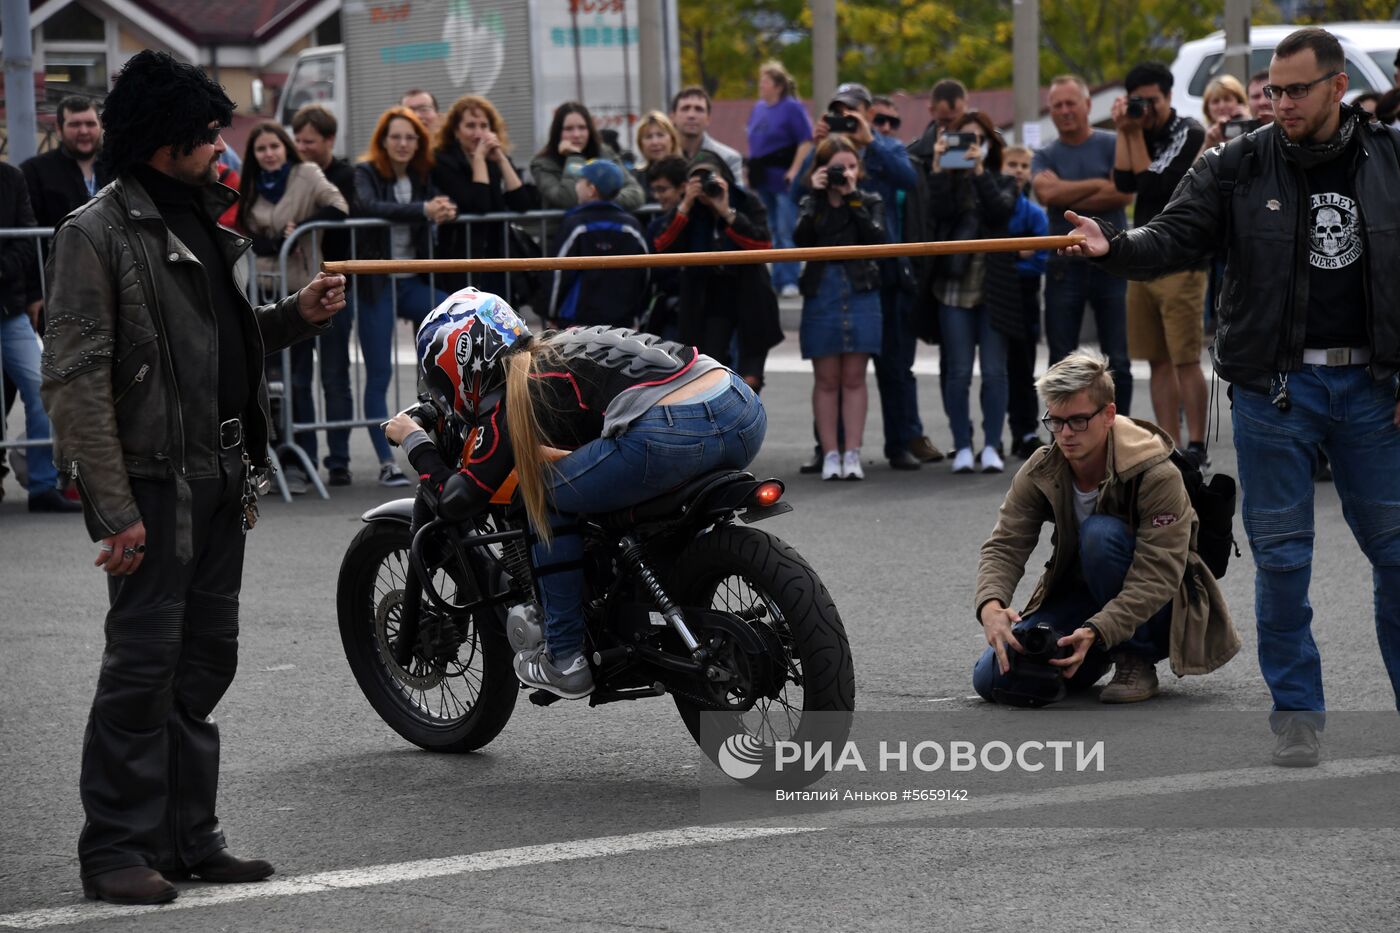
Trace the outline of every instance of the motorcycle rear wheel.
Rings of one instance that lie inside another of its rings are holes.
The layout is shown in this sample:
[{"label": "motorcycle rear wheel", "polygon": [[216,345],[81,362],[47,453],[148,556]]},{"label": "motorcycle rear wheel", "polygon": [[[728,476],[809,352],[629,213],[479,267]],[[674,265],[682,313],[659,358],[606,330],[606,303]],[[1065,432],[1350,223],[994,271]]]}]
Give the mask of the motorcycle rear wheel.
[{"label": "motorcycle rear wheel", "polygon": [[[442,664],[415,651],[406,670],[393,660],[405,585],[411,572],[408,555],[412,539],[408,526],[395,522],[373,522],[364,527],[352,542],[343,561],[337,588],[339,627],[346,658],[363,693],[387,725],[410,742],[430,751],[462,753],[481,748],[497,736],[510,718],[519,691],[512,667],[512,656],[500,620],[472,618],[463,631],[455,657]],[[476,584],[466,573],[452,577],[438,570],[435,584],[447,599],[457,603],[476,591]]]},{"label": "motorcycle rear wheel", "polygon": [[680,605],[712,608],[737,615],[756,627],[763,626],[766,640],[781,647],[786,670],[776,697],[763,697],[745,714],[725,714],[722,728],[702,728],[706,707],[678,693],[675,698],[677,709],[696,743],[719,765],[720,746],[728,735],[747,735],[766,747],[778,741],[844,741],[849,729],[849,713],[855,709],[854,671],[847,635],[834,602],[815,571],[794,548],[774,536],[753,528],[722,524],[690,545],[677,561],[675,589]]}]

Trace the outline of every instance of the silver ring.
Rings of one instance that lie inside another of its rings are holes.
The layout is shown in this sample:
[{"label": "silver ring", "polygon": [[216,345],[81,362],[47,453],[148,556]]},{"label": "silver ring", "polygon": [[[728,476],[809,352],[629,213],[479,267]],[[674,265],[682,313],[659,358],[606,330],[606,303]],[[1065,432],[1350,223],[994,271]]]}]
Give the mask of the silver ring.
[{"label": "silver ring", "polygon": [[100,546],[100,552],[111,553],[114,549],[113,545],[108,544],[104,544]]},{"label": "silver ring", "polygon": [[133,557],[138,553],[135,547],[128,546],[123,548],[123,557],[129,559]]}]

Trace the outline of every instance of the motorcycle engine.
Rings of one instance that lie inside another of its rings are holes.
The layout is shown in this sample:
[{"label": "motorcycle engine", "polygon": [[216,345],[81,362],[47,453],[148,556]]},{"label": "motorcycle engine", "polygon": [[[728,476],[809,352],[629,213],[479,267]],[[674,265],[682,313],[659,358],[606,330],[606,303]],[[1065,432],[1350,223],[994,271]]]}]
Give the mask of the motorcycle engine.
[{"label": "motorcycle engine", "polygon": [[507,613],[506,628],[509,642],[513,651],[517,652],[534,649],[544,640],[542,611],[536,602],[532,601],[512,606]]}]

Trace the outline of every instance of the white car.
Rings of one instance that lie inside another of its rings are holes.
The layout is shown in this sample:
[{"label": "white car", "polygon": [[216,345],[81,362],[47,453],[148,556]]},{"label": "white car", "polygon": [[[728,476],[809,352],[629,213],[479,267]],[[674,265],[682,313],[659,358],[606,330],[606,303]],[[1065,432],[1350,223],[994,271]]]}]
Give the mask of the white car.
[{"label": "white car", "polygon": [[[1346,56],[1346,71],[1351,81],[1347,100],[1367,91],[1383,93],[1393,87],[1394,63],[1400,44],[1400,22],[1351,22],[1331,24],[1324,27],[1338,37]],[[1224,32],[1215,32],[1202,39],[1183,44],[1171,69],[1174,80],[1172,102],[1178,113],[1202,120],[1202,95],[1208,82],[1220,72],[1225,46]],[[1251,27],[1249,75],[1267,69],[1275,46],[1298,26],[1268,25]]]}]

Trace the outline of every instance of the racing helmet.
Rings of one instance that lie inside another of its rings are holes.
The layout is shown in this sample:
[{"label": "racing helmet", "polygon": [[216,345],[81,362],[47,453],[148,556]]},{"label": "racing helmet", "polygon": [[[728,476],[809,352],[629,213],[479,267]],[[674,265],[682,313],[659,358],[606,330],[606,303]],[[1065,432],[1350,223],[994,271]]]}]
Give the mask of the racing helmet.
[{"label": "racing helmet", "polygon": [[444,411],[454,411],[472,425],[495,408],[504,392],[506,381],[505,356],[511,348],[530,336],[528,327],[510,305],[499,296],[469,287],[453,293],[425,318],[417,333],[416,346],[424,387]]}]

